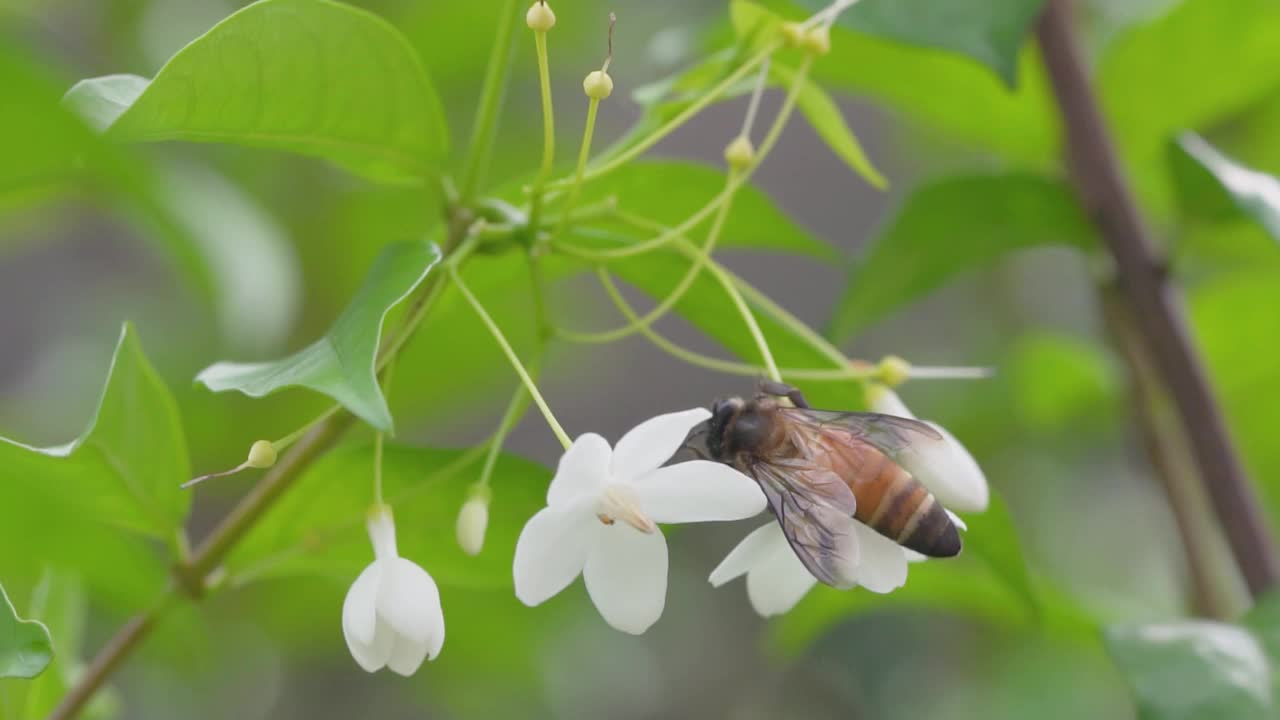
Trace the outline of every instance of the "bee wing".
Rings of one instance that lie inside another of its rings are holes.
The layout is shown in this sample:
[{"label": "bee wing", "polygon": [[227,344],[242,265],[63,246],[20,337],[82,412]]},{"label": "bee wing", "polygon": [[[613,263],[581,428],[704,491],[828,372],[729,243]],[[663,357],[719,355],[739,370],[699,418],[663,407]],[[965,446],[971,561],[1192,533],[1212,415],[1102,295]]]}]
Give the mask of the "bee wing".
[{"label": "bee wing", "polygon": [[909,447],[934,442],[945,442],[944,438],[937,430],[926,423],[914,419],[869,412],[847,412],[792,408],[779,408],[778,412],[791,422],[809,426],[817,430],[838,428],[871,445],[891,457],[896,457],[899,452]]},{"label": "bee wing", "polygon": [[810,572],[820,581],[837,588],[853,587],[857,555],[857,547],[851,519],[856,509],[856,500],[852,492],[840,477],[833,472],[801,460],[757,461],[749,469],[768,499],[770,507],[796,555]]}]

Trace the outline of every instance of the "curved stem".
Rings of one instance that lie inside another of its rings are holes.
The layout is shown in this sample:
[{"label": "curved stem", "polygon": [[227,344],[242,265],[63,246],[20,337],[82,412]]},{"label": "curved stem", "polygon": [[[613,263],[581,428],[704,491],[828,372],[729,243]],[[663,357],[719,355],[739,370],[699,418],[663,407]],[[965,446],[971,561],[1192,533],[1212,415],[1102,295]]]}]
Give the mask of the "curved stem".
[{"label": "curved stem", "polygon": [[463,281],[456,268],[451,263],[448,269],[456,286],[494,338],[512,366],[514,370],[527,389],[551,429],[564,448],[568,449],[572,442],[551,411],[532,378],[500,329],[489,314]]},{"label": "curved stem", "polygon": [[520,13],[518,0],[506,0],[500,15],[487,67],[461,183],[459,205],[466,207],[473,201],[491,154],[499,109],[504,91],[512,53],[515,23]]},{"label": "curved stem", "polygon": [[699,248],[688,269],[668,295],[662,301],[643,317],[635,319],[626,325],[612,330],[594,333],[587,333],[558,329],[557,333],[569,340],[580,342],[609,342],[626,337],[649,327],[673,308],[686,294],[710,259],[732,205],[732,196],[728,196],[720,206],[707,237],[705,244]]},{"label": "curved stem", "polygon": [[[527,409],[530,397],[524,386],[520,384],[514,393],[499,424],[490,440],[488,449],[478,482],[482,487],[487,487],[506,438]],[[538,374],[535,367],[533,374]]]}]

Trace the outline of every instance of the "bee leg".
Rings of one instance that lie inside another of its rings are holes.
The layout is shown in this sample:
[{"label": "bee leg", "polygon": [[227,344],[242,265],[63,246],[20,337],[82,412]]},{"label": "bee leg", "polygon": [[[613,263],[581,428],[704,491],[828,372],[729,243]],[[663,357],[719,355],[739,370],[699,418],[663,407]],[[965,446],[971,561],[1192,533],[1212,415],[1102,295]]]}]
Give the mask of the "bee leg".
[{"label": "bee leg", "polygon": [[769,380],[765,380],[760,383],[759,388],[762,393],[779,397],[785,397],[792,402],[795,407],[802,409],[811,409],[802,392],[798,388],[781,382]]}]

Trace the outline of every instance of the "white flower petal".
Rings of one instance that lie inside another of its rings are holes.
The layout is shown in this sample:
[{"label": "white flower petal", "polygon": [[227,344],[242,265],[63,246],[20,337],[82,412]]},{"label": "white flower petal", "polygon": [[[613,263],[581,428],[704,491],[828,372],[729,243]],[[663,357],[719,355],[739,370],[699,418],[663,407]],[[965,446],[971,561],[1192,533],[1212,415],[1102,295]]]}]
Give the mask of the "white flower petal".
[{"label": "white flower petal", "polygon": [[895,391],[885,385],[877,383],[869,383],[866,387],[866,398],[870,409],[874,412],[882,414],[915,419],[915,415],[908,408]]},{"label": "white flower petal", "polygon": [[376,597],[381,573],[380,563],[376,561],[366,567],[352,584],[344,600],[342,615],[343,631],[349,645],[354,641],[365,647],[371,646],[374,640],[376,625]]},{"label": "white flower petal", "polygon": [[615,479],[624,480],[635,478],[661,466],[679,449],[693,427],[711,417],[711,412],[703,407],[660,415],[643,422],[624,435],[618,442],[614,450],[612,462],[612,474]]},{"label": "white flower petal", "polygon": [[[426,658],[428,653],[428,643],[415,641],[405,636],[396,636],[389,658],[386,664],[388,668],[400,675],[408,677],[415,673]],[[431,653],[434,660],[435,653]]]},{"label": "white flower petal", "polygon": [[904,553],[908,563],[914,563],[923,562],[929,559],[928,556],[908,548],[903,548]]},{"label": "white flower petal", "polygon": [[585,496],[559,508],[548,507],[538,512],[527,522],[518,539],[515,551],[513,567],[515,591],[518,598],[528,606],[538,605],[567,587],[583,570],[588,552],[600,528],[604,527],[592,513],[593,499]]},{"label": "white flower petal", "polygon": [[776,522],[772,519],[749,534],[736,546],[712,572],[708,580],[714,587],[718,587],[744,574],[765,560],[775,541],[775,535],[781,536],[781,531]]},{"label": "white flower petal", "polygon": [[765,509],[766,498],[754,480],[726,465],[715,462],[696,460],[656,469],[639,478],[631,485],[646,515],[657,523],[672,523],[738,520],[756,515]]},{"label": "white flower petal", "polygon": [[395,636],[394,631],[381,620],[377,620],[373,641],[368,644],[361,643],[346,635],[348,647],[353,657],[359,666],[366,671],[372,673],[385,667],[390,657]]},{"label": "white flower petal", "polygon": [[561,505],[583,495],[597,493],[608,477],[610,459],[612,452],[607,441],[599,435],[592,433],[587,433],[578,437],[561,457],[554,477],[548,489],[547,501],[549,506]]},{"label": "white flower petal", "polygon": [[666,542],[661,532],[643,533],[629,526],[618,523],[604,528],[597,536],[597,545],[588,555],[583,574],[588,593],[603,618],[614,628],[632,634],[642,634],[660,617],[664,608],[667,582],[668,558]]},{"label": "white flower petal", "polygon": [[960,530],[967,531],[967,524],[955,513],[949,510],[945,510],[948,516],[956,527]]},{"label": "white flower petal", "polygon": [[894,459],[926,487],[944,507],[957,510],[978,512],[986,509],[989,499],[989,492],[985,476],[971,455],[950,433],[940,426],[929,423],[943,436],[941,440],[920,439],[914,442],[895,455]]},{"label": "white flower petal", "polygon": [[860,522],[854,522],[854,529],[860,549],[860,558],[857,570],[857,583],[868,590],[878,593],[887,593],[905,584],[907,576],[907,558],[903,548],[896,543]]},{"label": "white flower petal", "polygon": [[773,530],[766,535],[767,546],[764,551],[762,560],[748,572],[747,581],[748,597],[753,608],[764,618],[784,613],[793,608],[818,581],[805,567],[791,548],[782,531],[776,523],[772,523]]},{"label": "white flower petal", "polygon": [[379,616],[400,635],[416,644],[422,644],[444,636],[444,620],[438,590],[435,582],[425,570],[413,562],[403,558],[397,558],[386,563],[378,590],[377,607]]}]

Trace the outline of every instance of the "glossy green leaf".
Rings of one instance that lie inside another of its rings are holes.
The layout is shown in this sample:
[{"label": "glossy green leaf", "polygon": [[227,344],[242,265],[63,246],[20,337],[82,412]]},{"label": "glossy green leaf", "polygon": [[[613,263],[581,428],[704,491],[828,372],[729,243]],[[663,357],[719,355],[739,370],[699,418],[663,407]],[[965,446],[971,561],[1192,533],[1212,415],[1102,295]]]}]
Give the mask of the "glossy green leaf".
[{"label": "glossy green leaf", "polygon": [[[582,194],[582,205],[616,198],[620,209],[670,225],[678,225],[713,199],[724,189],[728,177],[721,171],[704,165],[675,161],[637,161],[607,175],[585,187]],[[733,210],[726,222],[722,234],[725,247],[767,250],[805,255],[827,261],[835,260],[840,256],[830,245],[816,238],[778,209],[765,193],[748,184],[743,186],[735,196]]]},{"label": "glossy green leaf", "polygon": [[34,678],[42,672],[53,659],[52,639],[47,628],[40,621],[20,619],[4,588],[0,585],[0,678]]},{"label": "glossy green leaf", "polygon": [[845,292],[834,313],[829,332],[838,339],[846,339],[901,306],[919,298],[961,272],[981,267],[1017,250],[1050,245],[1087,246],[1094,232],[1065,183],[1030,175],[1012,174],[950,178],[920,187],[912,193],[893,218],[882,228],[863,258],[853,265]]},{"label": "glossy green leaf", "polygon": [[[843,13],[836,23],[849,29],[918,47],[956,53],[982,64],[1011,87],[1018,83],[1018,57],[1045,0],[951,0],[943,4],[929,0],[861,0]],[[829,4],[816,0],[805,0],[801,3],[816,11]]]},{"label": "glossy green leaf", "polygon": [[1280,241],[1280,182],[1272,175],[1251,169],[1235,161],[1215,148],[1198,135],[1187,133],[1178,138],[1177,148],[1204,171],[1205,175],[1196,176],[1187,171],[1176,177],[1182,180],[1180,197],[1184,199],[1184,206],[1193,211],[1211,217],[1225,216],[1224,206],[1231,204],[1241,213],[1257,222],[1273,239]]},{"label": "glossy green leaf", "polygon": [[1037,590],[1028,570],[1020,539],[1008,507],[999,493],[992,491],[989,506],[984,512],[967,514],[963,518],[968,528],[963,533],[964,548],[981,558],[1002,581],[1034,612],[1039,613],[1041,608]]},{"label": "glossy green leaf", "polygon": [[223,142],[289,151],[325,158],[375,179],[395,181],[419,179],[433,172],[447,151],[447,132],[440,102],[415,52],[397,30],[377,16],[353,7],[323,0],[261,0],[228,17],[171,58],[153,79],[116,75],[81,81],[68,93],[67,100],[112,137],[130,141],[182,140],[200,142]]},{"label": "glossy green leaf", "polygon": [[1187,621],[1175,623],[1114,626],[1106,630],[1105,639],[1108,650],[1132,687],[1142,720],[1189,720],[1197,718],[1230,718],[1237,720],[1273,718],[1275,709],[1269,663],[1258,640],[1246,630],[1234,625],[1205,621]]},{"label": "glossy green leaf", "polygon": [[1258,597],[1253,608],[1242,618],[1242,624],[1253,632],[1258,639],[1271,662],[1273,677],[1280,679],[1280,593],[1270,591]]},{"label": "glossy green leaf", "polygon": [[127,324],[121,334],[98,408],[85,433],[69,444],[39,449],[0,437],[0,463],[5,481],[26,483],[92,515],[93,519],[171,541],[184,520],[190,504],[190,494],[178,487],[190,475],[185,441],[177,406],[170,392],[145,357],[136,332]]},{"label": "glossy green leaf", "polygon": [[196,378],[214,392],[233,390],[254,397],[262,397],[286,387],[305,387],[329,396],[375,427],[385,431],[391,431],[393,422],[376,376],[375,361],[386,315],[421,283],[442,258],[437,246],[423,242],[408,242],[389,245],[378,258],[358,293],[322,338],[290,356],[271,362],[243,363],[220,362],[205,369]]},{"label": "glossy green leaf", "polygon": [[[830,149],[852,169],[876,188],[883,189],[888,188],[888,181],[873,165],[845,120],[843,113],[831,97],[815,81],[809,80],[802,87],[797,97],[797,105],[814,130]],[[791,87],[796,71],[775,62],[771,67],[770,72],[782,87]]]},{"label": "glossy green leaf", "polygon": [[[383,472],[384,496],[395,512],[399,553],[424,567],[442,585],[478,588],[510,586],[515,541],[526,520],[545,504],[545,493],[552,473],[545,468],[510,455],[501,455],[491,479],[492,497],[488,530],[482,552],[474,558],[463,553],[456,543],[455,528],[457,514],[479,474],[483,456],[473,452],[470,464],[458,463],[467,451],[425,449],[389,444],[384,449]],[[232,573],[252,578],[317,573],[349,582],[374,558],[364,521],[373,497],[373,453],[370,447],[346,447],[326,455],[304,474],[297,484],[248,535],[227,562]]]}]

